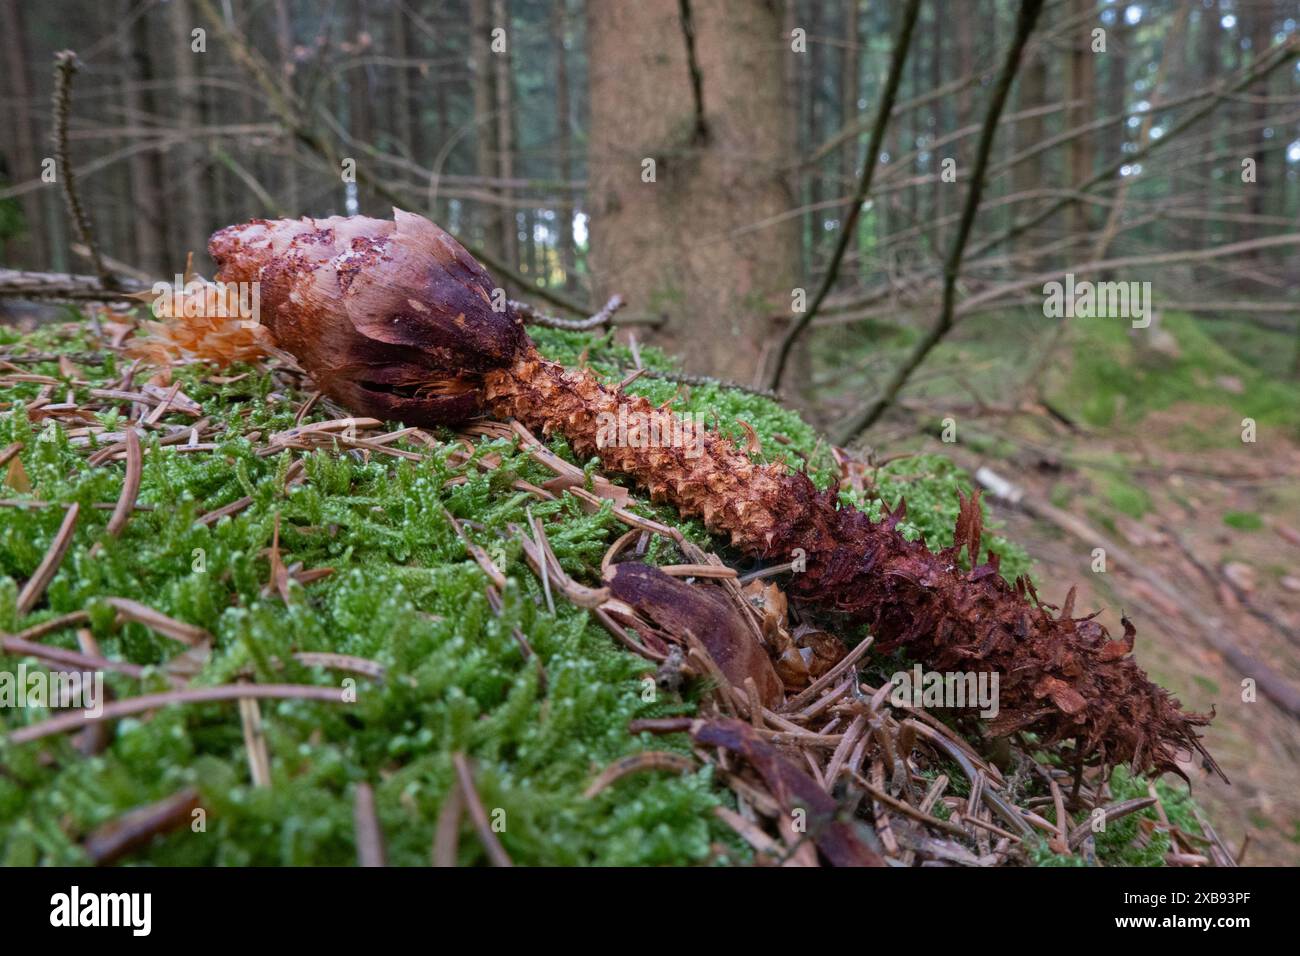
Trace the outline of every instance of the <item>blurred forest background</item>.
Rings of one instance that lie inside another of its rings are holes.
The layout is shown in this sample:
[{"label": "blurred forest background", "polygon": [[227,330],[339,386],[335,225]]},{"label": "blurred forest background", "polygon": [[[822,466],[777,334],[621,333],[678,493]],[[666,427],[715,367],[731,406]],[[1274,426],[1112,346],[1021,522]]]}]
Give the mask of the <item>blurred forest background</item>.
[{"label": "blurred forest background", "polygon": [[[0,268],[93,276],[95,265],[71,232],[59,187],[40,176],[51,146],[54,53],[73,48],[80,60],[67,126],[67,150],[111,281],[126,284],[172,277],[193,250],[198,271],[211,275],[205,239],[217,227],[254,217],[421,211],[459,236],[511,293],[561,317],[583,317],[620,292],[619,335],[680,355],[687,371],[779,391],[839,443],[897,456],[934,444],[1008,500],[1006,535],[1028,547],[1046,580],[1083,583],[1077,606],[1103,607],[1113,632],[1122,608],[1143,607],[1138,657],[1194,710],[1220,705],[1214,748],[1237,786],[1206,785],[1231,833],[1273,832],[1261,859],[1294,860],[1300,817],[1294,769],[1300,756],[1300,530],[1300,13],[1298,0],[889,0],[336,0],[116,0],[1,3]],[[1080,280],[1150,283],[1153,311],[1148,329],[1119,318],[1056,319],[1044,311],[1044,285],[1071,272]],[[1264,689],[1257,708],[1236,704],[1243,673]],[[1095,574],[1095,548],[1104,547],[1124,573]],[[0,300],[12,320],[31,320],[35,306]]]},{"label": "blurred forest background", "polygon": [[[792,289],[812,295],[828,269],[853,202],[905,3],[828,0],[609,3],[529,0],[358,0],[351,2],[124,0],[96,3],[3,1],[5,142],[0,152],[0,238],[7,267],[86,272],[71,249],[59,194],[38,176],[50,152],[52,54],[71,47],[82,60],[70,119],[69,150],[105,250],[141,275],[170,276],[203,247],[214,228],[251,217],[359,212],[383,217],[394,203],[429,214],[487,257],[498,278],[575,311],[593,310],[614,291],[629,299],[625,315],[700,371],[748,382],[772,381],[774,344],[797,315]],[[1156,282],[1171,308],[1195,308],[1280,326],[1293,319],[1297,246],[1276,240],[1300,219],[1300,65],[1296,61],[1296,0],[1184,0],[1134,3],[1049,0],[1025,47],[1018,78],[998,119],[980,209],[962,266],[963,315],[992,314],[1042,295],[1008,280],[1056,268]],[[922,2],[879,151],[879,167],[828,296],[800,341],[842,353],[874,319],[925,323],[935,311],[991,91],[1014,32],[1017,5],[1009,0]],[[805,394],[816,383],[829,416],[839,391],[860,392],[861,380],[842,367],[830,381],[817,379],[801,346],[791,390]],[[1089,271],[1084,264],[1118,259],[1133,264]],[[355,163],[355,184],[341,174],[346,159]]]}]

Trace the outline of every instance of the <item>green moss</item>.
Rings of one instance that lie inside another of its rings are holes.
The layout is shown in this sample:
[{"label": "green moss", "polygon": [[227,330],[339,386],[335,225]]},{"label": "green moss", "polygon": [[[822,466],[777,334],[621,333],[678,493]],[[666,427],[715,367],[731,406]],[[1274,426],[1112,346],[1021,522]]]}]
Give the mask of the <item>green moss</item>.
[{"label": "green moss", "polygon": [[[1183,403],[1232,412],[1228,419],[1199,426],[1194,422],[1183,423],[1179,432],[1196,434],[1198,447],[1225,447],[1240,443],[1240,419],[1253,418],[1260,427],[1273,426],[1300,435],[1300,390],[1237,356],[1218,344],[1204,325],[1186,314],[1163,312],[1159,329],[1173,337],[1177,354],[1152,353],[1141,345],[1150,332],[1130,329],[1126,321],[1099,319],[1075,320],[1071,329],[1072,350],[1069,372],[1051,397],[1055,404],[1095,427],[1135,423],[1149,413]],[[1292,348],[1283,333],[1275,334],[1272,347],[1290,356]]]},{"label": "green moss", "polygon": [[[31,423],[19,406],[39,393],[35,382],[0,386],[0,448],[18,440],[34,497],[55,507],[0,509],[0,631],[13,632],[83,607],[103,654],[151,667],[139,680],[111,673],[105,681],[119,698],[167,689],[163,665],[184,648],[138,623],[117,627],[106,596],[133,598],[215,635],[196,685],[226,683],[247,672],[259,680],[340,688],[345,677],[356,679],[356,703],[262,701],[273,786],[252,787],[238,711],[232,704],[183,705],[114,722],[106,750],[88,759],[65,737],[15,747],[6,735],[49,716],[41,710],[0,709],[0,863],[84,864],[81,837],[122,813],[188,786],[198,787],[208,811],[207,829],[160,838],[132,859],[157,864],[350,864],[355,858],[352,805],[357,782],[372,783],[392,863],[427,864],[435,820],[453,781],[452,754],[461,750],[474,760],[484,804],[505,813],[501,840],[516,862],[535,864],[691,864],[705,862],[719,845],[730,862],[744,862],[749,853],[709,810],[729,798],[705,770],[685,777],[646,773],[629,776],[591,801],[581,794],[602,766],[642,748],[688,750],[682,738],[632,737],[626,727],[633,718],[694,713],[692,697],[641,698],[647,663],[621,649],[580,610],[559,599],[552,614],[509,526],[538,516],[564,568],[581,582],[596,583],[601,555],[623,528],[607,510],[588,516],[571,499],[540,503],[512,488],[516,478],[538,483],[551,476],[507,441],[480,441],[477,454],[500,456],[501,466],[487,473],[455,465],[450,442],[436,449],[397,443],[422,454],[418,462],[322,451],[305,455],[307,480],[285,493],[285,474],[297,451],[262,458],[246,435],[290,428],[302,396],[279,395],[272,377],[255,372],[215,385],[198,366],[180,366],[175,376],[217,427],[216,451],[189,453],[148,442],[137,510],[117,540],[104,540],[104,528],[125,476],[121,462],[92,468],[61,427]],[[766,455],[802,467],[824,488],[837,474],[823,441],[798,415],[760,397],[708,384],[683,390],[678,409],[703,413],[739,439],[752,425]],[[969,477],[940,456],[896,460],[878,472],[879,499],[856,501],[873,512],[907,498],[906,531],[936,547],[950,545],[959,491],[970,491]],[[600,337],[538,329],[542,350],[570,364],[585,352],[592,369],[617,381],[633,363],[629,351]],[[74,540],[36,612],[17,613],[17,589],[37,567],[72,502],[82,504]],[[0,343],[77,354],[84,378],[101,385],[119,374],[112,356],[88,359],[89,342],[48,327],[25,337],[0,328]],[[288,605],[267,589],[269,548],[277,515],[285,562],[334,569],[332,576],[292,591]],[[485,577],[447,521],[445,508],[493,555],[510,580],[499,614],[487,604]],[[388,671],[383,682],[294,662],[299,651],[329,651],[374,659]],[[1025,552],[992,533],[984,545],[1000,553],[1008,577],[1029,570]],[[196,525],[196,516],[247,495],[253,504],[211,527]],[[697,540],[716,546],[697,522],[683,522],[671,509],[638,505],[645,514],[678,524]],[[674,382],[641,378],[633,389],[660,403],[679,391]],[[545,688],[513,637],[516,628],[526,634],[545,669]],[[467,828],[459,845],[462,864],[484,862],[483,850]],[[649,367],[670,372],[672,363],[648,347],[641,354]],[[76,649],[76,634],[67,629],[46,638],[54,646]],[[57,362],[25,366],[36,374],[59,376]],[[0,669],[13,670],[20,660],[0,656]],[[119,413],[106,413],[100,422],[121,425]],[[658,542],[651,558],[672,559]]]},{"label": "green moss", "polygon": [[1149,495],[1141,485],[1126,481],[1121,478],[1111,477],[1105,485],[1105,495],[1110,505],[1120,512],[1134,519],[1141,519],[1151,509],[1151,500]]},{"label": "green moss", "polygon": [[[625,729],[632,718],[692,712],[691,701],[641,698],[647,663],[623,651],[581,611],[560,601],[551,615],[508,527],[536,514],[566,570],[590,583],[619,526],[607,510],[587,516],[571,501],[538,504],[510,487],[516,477],[538,482],[550,477],[506,442],[484,442],[480,452],[501,455],[502,466],[490,474],[453,466],[450,443],[414,462],[318,453],[307,457],[307,481],[286,494],[281,489],[293,453],[261,458],[243,434],[290,428],[296,407],[259,374],[220,387],[202,382],[199,369],[180,368],[176,375],[219,427],[219,450],[199,455],[149,447],[136,511],[122,536],[91,556],[110,513],[93,505],[116,500],[124,474],[120,463],[91,469],[60,427],[33,426],[22,411],[0,411],[0,447],[20,440],[34,499],[83,507],[74,540],[38,611],[20,618],[14,596],[49,547],[65,508],[3,509],[0,531],[0,629],[13,632],[74,609],[91,608],[91,630],[106,656],[159,666],[184,648],[136,623],[115,630],[104,596],[129,597],[212,632],[216,642],[196,684],[226,683],[247,668],[260,680],[340,687],[345,673],[293,663],[294,651],[329,651],[366,657],[387,667],[386,681],[358,678],[356,703],[262,702],[273,786],[251,787],[238,712],[232,705],[185,706],[116,722],[107,750],[87,760],[63,737],[28,746],[0,745],[0,862],[85,863],[79,837],[127,810],[194,784],[210,813],[206,833],[185,832],[157,841],[136,858],[163,864],[347,864],[355,859],[351,805],[357,781],[372,782],[393,863],[427,864],[434,822],[452,781],[451,753],[460,750],[474,758],[485,805],[505,811],[501,840],[515,861],[540,864],[684,864],[704,862],[712,841],[729,839],[708,810],[722,798],[706,771],[689,777],[636,774],[592,801],[580,796],[597,770],[619,757],[648,747],[684,749],[684,742],[634,738]],[[294,591],[289,606],[265,591],[268,549],[277,513],[286,562],[334,569],[333,576]],[[444,517],[444,509],[469,522],[474,537],[501,559],[510,582],[499,615],[486,603],[486,579]],[[105,681],[119,698],[166,688],[156,670],[137,680],[110,674]],[[253,505],[209,528],[194,524],[197,514],[252,495]],[[0,721],[6,733],[49,716],[39,709],[4,709]],[[33,348],[82,351],[86,345],[45,331],[29,338]],[[545,690],[512,635],[522,629],[546,668]],[[34,396],[34,386],[22,384],[0,390],[0,405]],[[483,850],[467,833],[460,843],[462,863],[480,862]],[[82,363],[89,380],[111,379],[112,366]],[[47,641],[75,650],[75,635],[64,630]],[[54,362],[28,367],[39,374],[58,374]],[[3,656],[0,667],[12,671],[19,659]]]},{"label": "green moss", "polygon": [[1263,520],[1259,514],[1252,512],[1242,512],[1232,511],[1224,514],[1222,519],[1224,524],[1237,530],[1244,531],[1257,531],[1262,529],[1264,525]]}]

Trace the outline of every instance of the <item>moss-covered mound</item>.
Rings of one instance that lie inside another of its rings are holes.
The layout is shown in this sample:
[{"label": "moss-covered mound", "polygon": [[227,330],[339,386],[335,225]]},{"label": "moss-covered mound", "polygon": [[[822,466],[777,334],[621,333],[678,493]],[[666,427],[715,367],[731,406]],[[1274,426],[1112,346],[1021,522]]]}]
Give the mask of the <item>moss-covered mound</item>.
[{"label": "moss-covered mound", "polygon": [[[88,620],[40,638],[49,646],[78,650],[77,626],[87,628],[104,657],[146,666],[143,673],[106,676],[116,699],[172,689],[174,661],[185,648],[142,622],[122,622],[108,598],[129,598],[213,635],[193,686],[227,684],[238,679],[355,690],[355,701],[262,700],[260,707],[270,771],[269,785],[253,786],[242,718],[235,702],[181,704],[112,722],[106,741],[87,756],[71,734],[15,745],[6,735],[52,716],[44,708],[0,708],[0,864],[86,864],[86,836],[129,811],[193,786],[207,812],[203,827],[185,826],[132,853],[129,861],[159,864],[351,864],[357,857],[353,803],[358,783],[371,784],[390,863],[428,864],[438,815],[455,780],[454,753],[471,758],[477,789],[507,853],[520,864],[688,864],[747,861],[748,852],[710,810],[733,799],[703,769],[694,775],[633,774],[589,800],[582,794],[603,766],[640,749],[686,749],[685,739],[630,735],[630,719],[693,713],[692,697],[644,691],[649,664],[621,648],[584,611],[557,598],[552,612],[511,528],[536,517],[569,575],[596,584],[601,556],[624,529],[608,508],[587,514],[571,495],[543,503],[515,488],[520,479],[539,485],[552,476],[507,440],[479,440],[468,463],[463,442],[447,432],[431,447],[410,437],[387,446],[410,453],[400,457],[336,447],[265,454],[269,435],[291,429],[306,398],[265,370],[179,366],[173,378],[202,412],[160,416],[163,425],[208,418],[214,434],[196,449],[147,439],[136,509],[118,538],[104,534],[127,471],[121,462],[89,463],[93,446],[64,419],[44,421],[28,404],[100,401],[124,371],[122,358],[88,340],[78,322],[23,336],[0,329],[0,355],[45,357],[0,368],[0,450],[20,442],[0,504],[0,632],[14,635],[70,612],[89,611]],[[836,476],[830,454],[807,423],[769,400],[715,385],[696,385],[682,391],[678,408],[705,414],[740,438],[752,426],[767,454],[780,454],[824,485]],[[909,501],[907,529],[935,546],[949,544],[964,474],[942,459],[921,456],[886,465],[876,478],[881,499]],[[588,364],[615,382],[627,375],[631,354],[602,337],[539,330],[539,346],[557,361]],[[42,561],[73,502],[81,506],[72,540],[42,598],[22,615],[17,595]],[[507,579],[499,609],[489,601],[487,578],[450,518],[503,568]],[[382,679],[294,659],[304,651],[351,655],[384,667]],[[270,587],[277,523],[279,559],[292,570],[333,569],[310,583]],[[632,510],[676,525],[701,544],[708,540],[701,526],[633,499]],[[643,376],[631,387],[658,403],[680,391],[676,382]],[[1028,570],[1022,550],[992,538],[1008,576]],[[459,863],[484,862],[485,851],[465,821]],[[125,398],[92,420],[112,433],[124,423]],[[33,659],[0,654],[0,672],[39,666]],[[213,523],[198,518],[247,497],[252,503]],[[516,631],[526,636],[542,667],[524,657]],[[301,424],[335,417],[317,403]],[[649,560],[675,558],[656,539]],[[304,462],[303,480],[285,481],[297,460]],[[664,357],[648,352],[647,365],[667,371]]]}]

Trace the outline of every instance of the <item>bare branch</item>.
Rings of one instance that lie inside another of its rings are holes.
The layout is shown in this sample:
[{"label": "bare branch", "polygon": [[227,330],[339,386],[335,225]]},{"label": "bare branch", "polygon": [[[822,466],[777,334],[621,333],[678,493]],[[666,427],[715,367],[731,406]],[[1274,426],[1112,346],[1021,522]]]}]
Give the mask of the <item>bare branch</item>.
[{"label": "bare branch", "polygon": [[838,242],[820,286],[809,307],[790,328],[780,343],[768,384],[772,390],[778,389],[794,343],[816,314],[834,282],[846,250],[856,233],[856,227],[862,206],[870,192],[872,180],[879,161],[881,145],[901,79],[920,5],[919,0],[909,0],[892,52],[887,79],[878,104],[876,117],[865,156],[859,186],[842,226]]},{"label": "bare branch", "polygon": [[877,399],[859,413],[851,417],[835,434],[837,443],[845,444],[859,433],[874,424],[893,401],[912,373],[951,329],[954,323],[956,285],[966,245],[980,204],[988,162],[1000,115],[1020,64],[1022,52],[1043,7],[1043,0],[1022,0],[1017,20],[1015,38],[1008,52],[990,102],[980,139],[961,221],[944,267],[944,291],[939,320],[894,374]]}]

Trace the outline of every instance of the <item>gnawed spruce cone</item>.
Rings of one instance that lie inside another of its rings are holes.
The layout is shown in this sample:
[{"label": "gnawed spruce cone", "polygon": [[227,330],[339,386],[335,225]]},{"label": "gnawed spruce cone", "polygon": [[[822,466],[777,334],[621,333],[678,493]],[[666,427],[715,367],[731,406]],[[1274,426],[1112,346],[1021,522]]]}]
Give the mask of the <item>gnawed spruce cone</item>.
[{"label": "gnawed spruce cone", "polygon": [[[905,645],[910,655],[936,671],[997,671],[1002,699],[993,732],[1033,731],[1045,745],[1075,739],[1086,763],[1176,773],[1178,750],[1195,750],[1218,772],[1195,732],[1213,717],[1182,712],[1177,701],[1151,681],[1131,657],[1134,629],[1126,620],[1124,640],[1116,643],[1092,617],[1072,618],[1073,590],[1058,615],[1040,602],[1027,580],[1010,586],[997,574],[997,557],[976,566],[982,524],[977,497],[962,501],[955,546],[936,553],[898,534],[903,507],[876,523],[778,464],[757,464],[725,437],[703,432],[694,447],[638,447],[649,441],[601,442],[602,425],[621,416],[632,434],[660,412],[645,399],[605,387],[589,371],[565,369],[540,357],[514,314],[493,310],[493,284],[484,270],[445,232],[421,217],[395,210],[395,222],[358,217],[254,222],[221,230],[209,242],[223,281],[260,281],[263,322],[325,392],[355,412],[415,424],[453,424],[482,411],[566,438],[580,457],[597,456],[606,470],[621,473],[757,558],[787,561],[802,548],[807,571],[792,576],[789,595],[868,623],[882,650]],[[974,570],[962,571],[957,562],[966,549]]]}]

